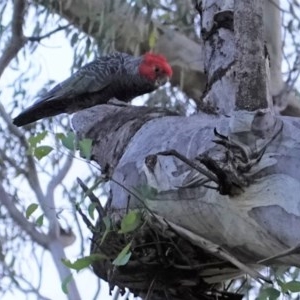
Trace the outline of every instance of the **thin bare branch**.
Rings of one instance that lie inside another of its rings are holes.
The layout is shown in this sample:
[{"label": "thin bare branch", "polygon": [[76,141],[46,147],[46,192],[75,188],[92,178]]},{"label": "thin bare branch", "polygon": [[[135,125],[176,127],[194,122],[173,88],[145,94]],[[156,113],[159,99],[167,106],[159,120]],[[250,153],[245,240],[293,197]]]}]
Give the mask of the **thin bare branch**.
[{"label": "thin bare branch", "polygon": [[4,120],[7,124],[7,126],[10,132],[14,135],[20,139],[20,141],[25,148],[29,147],[28,146],[27,142],[21,129],[13,124],[10,115],[8,115],[2,103],[0,103],[0,115]]},{"label": "thin bare branch", "polygon": [[[58,225],[55,214],[54,207],[55,207],[53,197],[48,196],[48,198],[44,195],[42,190],[37,172],[36,165],[33,156],[27,155],[26,163],[27,167],[23,172],[27,181],[34,192],[46,216],[50,222],[56,222],[57,233],[58,231]],[[19,138],[20,144],[28,150],[28,144],[26,139],[22,131],[18,128],[12,124],[10,116],[6,112],[4,107],[0,102],[0,114],[7,124],[8,128],[15,136]],[[49,207],[54,208],[50,210]]]},{"label": "thin bare branch", "polygon": [[[59,276],[62,283],[67,277],[68,277],[72,275],[70,269],[65,266],[61,261],[62,259],[66,259],[66,256],[64,251],[63,246],[59,240],[57,239],[53,239],[49,244],[49,250],[52,256],[53,260],[54,263],[59,274]],[[66,295],[67,299],[72,300],[82,299],[76,286],[76,284],[74,280],[72,280],[68,285],[68,294]]]},{"label": "thin bare branch", "polygon": [[12,35],[0,59],[0,79],[5,69],[23,46],[26,42],[26,39],[23,34],[23,28],[24,18],[26,6],[26,0],[15,0],[14,3],[12,21]]},{"label": "thin bare branch", "polygon": [[101,204],[99,200],[94,194],[91,189],[88,188],[79,177],[77,177],[77,181],[79,185],[80,185],[84,192],[85,192],[86,196],[88,196],[92,203],[94,203],[96,209],[98,213],[100,218],[102,219],[105,215],[105,213],[104,209]]},{"label": "thin bare branch", "polygon": [[16,207],[14,202],[10,198],[4,189],[2,185],[0,185],[0,201],[6,208],[15,223],[19,225],[32,239],[34,241],[44,248],[48,248],[48,244],[49,240],[47,236],[44,234],[37,231],[34,224],[30,223],[24,216]]},{"label": "thin bare branch", "polygon": [[38,36],[27,37],[27,40],[31,42],[39,42],[44,39],[47,38],[48,38],[55,33],[56,33],[60,31],[64,30],[71,26],[71,24],[70,24],[63,26],[59,26],[55,29],[51,31],[44,35]]},{"label": "thin bare branch", "polygon": [[219,182],[217,177],[212,173],[203,168],[187,158],[183,155],[178,152],[179,151],[174,150],[170,150],[168,151],[164,151],[157,153],[156,154],[156,155],[169,156],[174,156],[194,169],[208,178],[212,181],[218,184]]},{"label": "thin bare branch", "polygon": [[61,183],[69,171],[72,165],[73,159],[72,155],[68,155],[63,165],[55,176],[53,173],[51,180],[48,184],[46,196],[47,197],[53,196],[54,191],[57,186]]},{"label": "thin bare branch", "polygon": [[82,218],[83,222],[86,224],[87,228],[91,230],[93,232],[95,229],[94,225],[91,222],[87,217],[82,211],[79,205],[77,203],[76,206],[76,210]]}]

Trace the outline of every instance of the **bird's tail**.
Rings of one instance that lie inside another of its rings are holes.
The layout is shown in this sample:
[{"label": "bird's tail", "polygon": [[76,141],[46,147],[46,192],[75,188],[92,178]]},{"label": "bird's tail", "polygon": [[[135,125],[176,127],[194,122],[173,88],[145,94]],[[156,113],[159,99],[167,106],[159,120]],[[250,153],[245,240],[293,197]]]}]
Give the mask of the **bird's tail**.
[{"label": "bird's tail", "polygon": [[29,124],[41,119],[48,117],[54,116],[62,113],[67,112],[67,106],[65,101],[42,101],[37,103],[36,103],[29,107],[21,113],[15,118],[13,120],[13,124],[19,127],[22,126]]}]

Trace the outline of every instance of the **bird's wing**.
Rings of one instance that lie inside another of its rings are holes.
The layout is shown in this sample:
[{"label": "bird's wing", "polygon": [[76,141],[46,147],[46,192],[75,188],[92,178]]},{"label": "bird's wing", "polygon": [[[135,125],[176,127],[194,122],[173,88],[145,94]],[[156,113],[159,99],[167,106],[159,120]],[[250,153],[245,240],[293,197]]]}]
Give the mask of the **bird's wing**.
[{"label": "bird's wing", "polygon": [[50,101],[63,98],[66,99],[83,94],[92,93],[100,91],[110,85],[114,76],[122,71],[122,64],[115,59],[111,59],[110,57],[102,57],[86,65],[80,69],[74,74],[70,77],[61,83],[57,85],[51,90],[42,96],[35,104],[45,101]]},{"label": "bird's wing", "polygon": [[[57,115],[58,114],[68,112],[74,112],[77,110],[89,107],[98,104],[94,101],[89,103],[86,100],[90,101],[88,94],[99,93],[104,89],[113,84],[119,77],[127,73],[125,62],[132,57],[127,54],[121,53],[116,53],[108,56],[101,57],[90,63],[84,66],[69,78],[54,87],[53,89],[46,93],[33,104],[25,110],[12,121],[17,126],[22,126],[43,118]],[[136,64],[138,64],[140,60],[136,60]],[[78,103],[79,99],[82,103]]]}]

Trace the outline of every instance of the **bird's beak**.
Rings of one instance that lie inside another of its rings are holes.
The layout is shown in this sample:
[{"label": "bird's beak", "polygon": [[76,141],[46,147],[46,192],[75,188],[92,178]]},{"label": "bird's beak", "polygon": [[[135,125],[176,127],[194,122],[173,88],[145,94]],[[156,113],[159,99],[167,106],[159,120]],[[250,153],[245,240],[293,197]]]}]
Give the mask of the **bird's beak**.
[{"label": "bird's beak", "polygon": [[155,84],[157,87],[163,86],[165,84],[170,80],[170,77],[166,75],[164,76],[160,76],[160,77],[156,79]]}]

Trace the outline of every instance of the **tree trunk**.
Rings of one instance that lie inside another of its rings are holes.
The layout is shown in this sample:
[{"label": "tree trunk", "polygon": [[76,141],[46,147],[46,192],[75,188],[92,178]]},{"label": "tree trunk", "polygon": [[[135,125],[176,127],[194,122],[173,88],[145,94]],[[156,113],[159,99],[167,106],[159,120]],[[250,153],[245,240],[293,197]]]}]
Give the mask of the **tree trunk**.
[{"label": "tree trunk", "polygon": [[[180,300],[183,294],[192,294],[195,298],[200,297],[199,290],[204,293],[212,284],[246,273],[258,280],[268,280],[256,271],[266,265],[299,265],[298,244],[299,239],[300,209],[297,198],[300,191],[300,138],[298,129],[300,121],[292,118],[275,117],[270,102],[270,71],[263,38],[262,22],[263,16],[262,1],[252,0],[247,3],[236,1],[234,7],[219,6],[218,1],[204,2],[199,9],[202,15],[202,29],[208,85],[203,101],[204,107],[211,115],[200,114],[190,117],[174,116],[156,109],[133,107],[98,106],[76,114],[73,119],[73,126],[79,137],[87,137],[94,140],[93,159],[98,162],[111,181],[111,200],[108,207],[109,215],[117,228],[128,209],[140,208],[144,213],[143,218],[145,226],[139,235],[125,235],[116,242],[116,256],[130,240],[132,258],[126,266],[116,268],[110,263],[95,263],[94,271],[114,285],[130,287],[136,293],[146,294],[149,286],[160,295],[165,292]],[[144,260],[151,251],[142,254],[138,251],[143,244],[156,244],[154,258],[148,266]],[[101,219],[99,229],[95,232],[93,251],[103,252],[103,234]],[[170,255],[158,253],[175,253],[178,249],[192,259],[192,264],[184,262],[183,257],[175,256],[170,264]],[[192,279],[186,274],[176,272],[183,267],[195,271]],[[136,276],[139,269],[140,275],[148,274],[152,275],[138,282]],[[254,45],[246,46],[247,40],[252,40],[254,31],[256,39]],[[164,269],[153,269],[153,263],[164,265]],[[173,244],[167,250],[162,246],[167,242]],[[148,240],[149,236],[159,236],[158,240]],[[127,277],[133,272],[136,277]],[[243,21],[248,22],[248,27],[244,26]],[[167,275],[164,279],[157,274]]]}]

